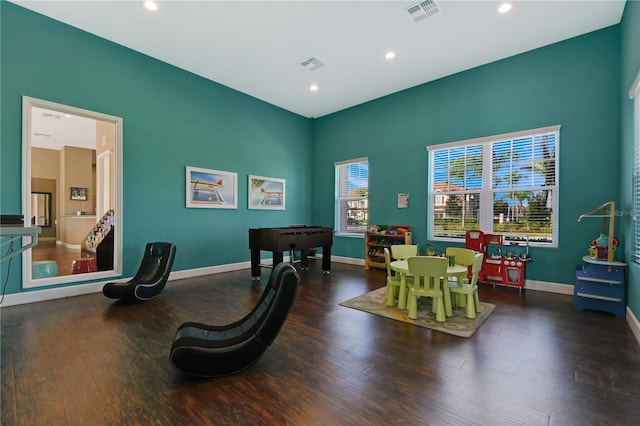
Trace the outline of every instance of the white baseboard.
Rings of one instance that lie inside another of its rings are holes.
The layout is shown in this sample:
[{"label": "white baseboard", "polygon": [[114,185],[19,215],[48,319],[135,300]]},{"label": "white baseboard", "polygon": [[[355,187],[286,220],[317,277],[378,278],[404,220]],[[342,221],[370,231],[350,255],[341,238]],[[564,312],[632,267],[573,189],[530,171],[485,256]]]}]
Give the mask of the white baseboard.
[{"label": "white baseboard", "polygon": [[[126,277],[119,279],[107,279],[93,283],[24,292],[5,295],[1,306],[4,307],[50,300],[100,292],[106,282],[126,282],[132,277]],[[222,273],[250,268],[250,261],[220,265],[170,272],[169,281]],[[573,286],[569,285],[530,280],[526,280],[525,289],[573,295]],[[361,266],[365,266],[364,259],[335,256],[331,256],[332,262]],[[272,258],[261,259],[261,264],[272,264]],[[289,257],[285,256],[283,261],[289,261]]]},{"label": "white baseboard", "polygon": [[[39,290],[5,295],[1,307],[32,303],[99,292],[107,281],[127,281],[131,278],[123,278],[118,280],[106,280],[99,282],[49,289]],[[169,281],[196,277],[245,269],[249,269],[251,265],[249,261],[171,272]],[[524,289],[569,295],[573,295],[573,285],[555,283],[532,280],[526,280]],[[627,322],[640,345],[640,323],[627,305],[626,312]],[[364,259],[352,258],[337,256],[331,256],[332,262],[362,266],[366,265]],[[272,258],[261,260],[261,264],[272,264]],[[289,257],[285,257],[284,261],[289,261]]]},{"label": "white baseboard", "polygon": [[101,292],[103,287],[107,280],[100,282],[96,282],[88,284],[82,284],[64,287],[31,291],[24,292],[5,295],[1,307],[5,307],[51,300],[88,294],[99,292]]},{"label": "white baseboard", "polygon": [[563,284],[548,282],[533,280],[525,280],[525,289],[539,291],[569,295],[573,295],[574,291],[574,285]]},{"label": "white baseboard", "polygon": [[[30,291],[5,295],[0,307],[7,307],[11,306],[57,299],[101,292],[105,283],[110,282],[125,282],[131,279],[131,276],[118,279],[106,279],[88,284],[81,284],[55,288]],[[169,277],[169,281],[215,274],[251,268],[250,261],[242,262],[171,272]],[[272,258],[261,260],[261,264],[267,265],[272,264]],[[282,260],[289,261],[288,255]]]},{"label": "white baseboard", "polygon": [[631,310],[627,305],[626,310],[626,318],[627,322],[639,345],[640,345],[640,323]]},{"label": "white baseboard", "polygon": [[79,244],[71,244],[60,240],[56,240],[56,245],[61,245],[68,249],[80,249],[83,247]]},{"label": "white baseboard", "polygon": [[[179,271],[171,272],[169,278],[170,281],[175,280],[190,278],[221,273],[245,269],[249,269],[251,265],[250,261],[220,265],[206,267]],[[269,260],[260,261],[268,264],[272,263],[270,258]]]},{"label": "white baseboard", "polygon": [[331,261],[334,262],[348,264],[361,266],[365,266],[365,261],[364,259],[352,258],[337,256],[331,256]]}]

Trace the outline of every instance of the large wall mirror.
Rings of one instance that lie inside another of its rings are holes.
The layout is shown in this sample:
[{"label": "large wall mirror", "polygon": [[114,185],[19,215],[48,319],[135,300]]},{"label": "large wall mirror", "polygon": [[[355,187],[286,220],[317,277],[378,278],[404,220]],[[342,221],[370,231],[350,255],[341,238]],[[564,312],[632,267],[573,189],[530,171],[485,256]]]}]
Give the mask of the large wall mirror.
[{"label": "large wall mirror", "polygon": [[22,209],[26,226],[42,226],[42,231],[38,238],[38,245],[23,254],[23,287],[28,288],[121,276],[122,254],[122,118],[29,97],[23,97],[23,142]]}]

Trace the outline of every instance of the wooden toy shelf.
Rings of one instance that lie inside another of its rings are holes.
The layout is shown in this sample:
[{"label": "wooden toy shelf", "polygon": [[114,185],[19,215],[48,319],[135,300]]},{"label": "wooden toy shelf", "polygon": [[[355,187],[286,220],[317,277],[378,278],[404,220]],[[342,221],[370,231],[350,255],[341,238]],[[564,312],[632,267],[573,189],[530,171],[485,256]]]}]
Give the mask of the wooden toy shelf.
[{"label": "wooden toy shelf", "polygon": [[412,244],[412,234],[409,226],[392,225],[387,227],[379,226],[380,231],[374,233],[368,232],[365,236],[365,269],[372,267],[384,269],[386,268],[384,256],[384,248],[389,248],[393,245],[400,244]]}]

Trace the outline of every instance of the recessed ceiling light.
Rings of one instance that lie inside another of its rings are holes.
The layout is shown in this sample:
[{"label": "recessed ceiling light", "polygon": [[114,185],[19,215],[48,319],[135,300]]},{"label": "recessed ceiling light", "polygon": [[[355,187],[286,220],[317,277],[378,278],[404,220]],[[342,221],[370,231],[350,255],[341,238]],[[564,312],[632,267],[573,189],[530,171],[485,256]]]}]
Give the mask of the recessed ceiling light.
[{"label": "recessed ceiling light", "polygon": [[512,9],[512,5],[509,3],[504,3],[498,8],[498,12],[501,13],[505,13]]},{"label": "recessed ceiling light", "polygon": [[148,10],[155,11],[157,10],[157,4],[155,1],[147,0],[148,1],[144,1],[144,5]]},{"label": "recessed ceiling light", "polygon": [[395,53],[391,51],[390,51],[386,53],[385,56],[386,59],[389,60],[393,59],[395,57]]},{"label": "recessed ceiling light", "polygon": [[312,84],[309,88],[310,91],[314,92],[318,90],[319,88],[316,84]]}]

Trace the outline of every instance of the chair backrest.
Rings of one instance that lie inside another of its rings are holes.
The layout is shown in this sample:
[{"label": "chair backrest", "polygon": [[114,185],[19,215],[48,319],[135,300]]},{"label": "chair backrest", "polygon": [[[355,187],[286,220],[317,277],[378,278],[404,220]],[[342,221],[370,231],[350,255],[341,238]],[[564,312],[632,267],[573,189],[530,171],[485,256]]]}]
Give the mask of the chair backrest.
[{"label": "chair backrest", "polygon": [[433,256],[416,256],[407,258],[409,273],[415,276],[414,281],[414,285],[416,289],[423,288],[439,288],[439,281],[441,278],[446,276],[448,263],[446,258]]},{"label": "chair backrest", "polygon": [[475,252],[470,249],[454,247],[447,247],[446,250],[446,256],[455,256],[455,263],[459,265],[468,266],[473,265],[474,261]]},{"label": "chair backrest", "polygon": [[[276,276],[273,281],[271,290],[273,293],[272,298],[267,295],[265,300],[270,299],[267,303],[265,316],[256,333],[256,337],[260,339],[267,346],[271,345],[278,334],[288,315],[295,299],[300,278],[294,267],[290,264],[284,262],[277,265],[271,274]],[[260,309],[260,303],[255,307]]]},{"label": "chair backrest", "polygon": [[400,245],[391,245],[391,255],[394,259],[399,260],[405,260],[410,257],[418,255],[418,245],[398,244]]},{"label": "chair backrest", "polygon": [[[282,262],[273,267],[269,280],[260,297],[250,312],[238,320],[223,326],[214,326],[197,323],[185,323],[179,329],[176,338],[193,337],[197,335],[202,346],[206,346],[208,341],[216,345],[221,341],[220,333],[224,329],[224,339],[229,346],[241,344],[254,336],[260,335],[262,343],[267,346],[273,341],[292,305],[297,291],[299,276],[294,267],[290,263]],[[201,334],[202,330],[211,330],[210,334]]]},{"label": "chair backrest", "polygon": [[174,244],[166,242],[155,242],[151,243],[147,243],[141,264],[133,280],[145,284],[150,284],[158,281],[171,269],[173,261],[175,257],[175,252],[176,248]]},{"label": "chair backrest", "polygon": [[281,262],[275,266],[259,300],[252,310],[240,320],[226,325],[212,325],[190,322],[184,323],[178,328],[171,347],[170,360],[173,366],[190,374],[207,377],[218,377],[234,374],[247,368],[256,362],[276,338],[286,319],[294,302],[300,278],[294,267],[287,263]]},{"label": "chair backrest", "polygon": [[484,255],[483,253],[478,253],[474,255],[474,260],[472,266],[472,274],[471,283],[469,283],[473,286],[477,285],[477,283],[480,271],[481,270],[483,261]]},{"label": "chair backrest", "polygon": [[385,261],[387,272],[387,276],[390,278],[395,278],[392,271],[390,266],[391,258],[390,252],[388,248],[386,246],[384,249],[384,253]]}]

